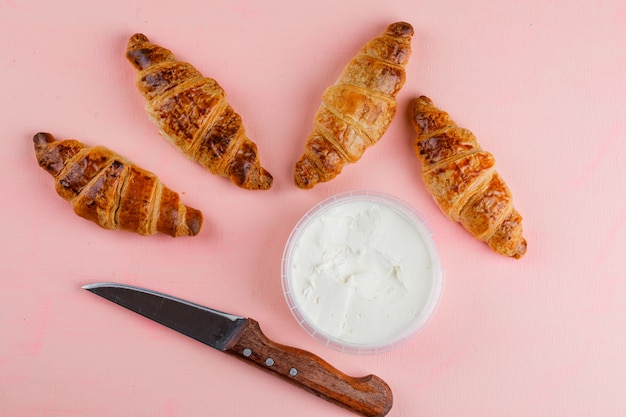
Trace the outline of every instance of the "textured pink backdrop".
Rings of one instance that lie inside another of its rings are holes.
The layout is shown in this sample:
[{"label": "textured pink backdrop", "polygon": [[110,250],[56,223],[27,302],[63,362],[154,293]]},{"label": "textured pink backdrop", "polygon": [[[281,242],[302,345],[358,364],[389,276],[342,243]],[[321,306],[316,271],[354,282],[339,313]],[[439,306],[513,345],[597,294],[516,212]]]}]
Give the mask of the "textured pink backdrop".
[{"label": "textured pink backdrop", "polygon": [[[195,1],[115,0],[106,2],[1,0],[0,5],[0,73],[2,128],[0,160],[1,219],[0,224],[0,414],[10,416],[347,416],[351,414],[257,370],[88,294],[79,287],[92,281],[115,281],[148,287],[259,320],[269,338],[313,351],[352,376],[376,373],[392,386],[396,402],[389,416],[626,416],[626,284],[623,261],[626,243],[626,4],[622,1],[334,1]],[[280,282],[281,255],[290,230],[308,208],[333,193],[355,189],[385,191],[406,200],[428,218],[447,276],[441,305],[426,329],[402,348],[379,356],[355,356],[330,350],[309,337],[292,318],[283,297]],[[143,103],[134,86],[134,72],[124,58],[125,41],[135,32],[143,32],[222,84],[276,182],[270,192],[245,192],[180,156],[156,131],[143,112]],[[380,143],[334,181],[303,192],[292,184],[292,167],[302,150],[322,93],[364,42],[398,19],[412,23],[416,31],[406,85],[399,95],[399,113]],[[32,149],[32,134],[41,130],[112,148],[157,175],[189,204],[204,211],[207,222],[202,234],[194,238],[145,237],[106,231],[75,216],[69,205],[56,195],[51,177],[37,166]],[[482,146],[496,155],[498,169],[513,191],[517,208],[522,214],[530,251],[520,262],[501,258],[442,216],[423,187],[411,144],[414,135],[405,114],[409,99],[424,93],[477,135]]]}]

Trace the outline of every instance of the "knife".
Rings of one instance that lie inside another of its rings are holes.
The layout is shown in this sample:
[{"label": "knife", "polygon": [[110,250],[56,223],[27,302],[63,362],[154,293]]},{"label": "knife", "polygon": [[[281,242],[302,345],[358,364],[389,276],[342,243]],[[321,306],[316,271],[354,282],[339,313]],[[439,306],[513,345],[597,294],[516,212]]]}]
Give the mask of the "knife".
[{"label": "knife", "polygon": [[315,355],[307,351],[279,344],[269,339],[263,334],[257,321],[219,311],[168,295],[146,289],[115,283],[95,283],[81,287],[141,315],[225,353],[236,357],[272,373],[328,401],[368,417],[385,416],[392,407],[392,393],[388,385],[379,377],[372,375],[357,378],[346,375]]}]

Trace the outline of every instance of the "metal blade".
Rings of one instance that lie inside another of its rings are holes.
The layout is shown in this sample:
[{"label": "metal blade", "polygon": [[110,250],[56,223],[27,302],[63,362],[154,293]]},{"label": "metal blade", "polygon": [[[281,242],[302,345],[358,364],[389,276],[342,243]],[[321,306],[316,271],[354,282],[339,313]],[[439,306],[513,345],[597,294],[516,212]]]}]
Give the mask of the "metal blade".
[{"label": "metal blade", "polygon": [[96,283],[81,287],[100,296],[183,334],[221,351],[223,351],[230,340],[238,334],[238,330],[248,319],[212,309],[168,295],[149,290],[117,283]]}]

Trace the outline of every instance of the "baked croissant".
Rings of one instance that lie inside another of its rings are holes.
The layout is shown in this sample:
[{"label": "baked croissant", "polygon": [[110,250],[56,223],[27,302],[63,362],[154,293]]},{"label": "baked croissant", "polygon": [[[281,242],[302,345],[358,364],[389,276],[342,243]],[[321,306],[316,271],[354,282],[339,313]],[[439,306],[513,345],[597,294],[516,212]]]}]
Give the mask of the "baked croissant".
[{"label": "baked croissant", "polygon": [[160,129],[161,134],[189,158],[199,163],[214,174],[227,177],[237,186],[247,189],[269,189],[274,178],[261,166],[256,144],[247,137],[241,118],[227,102],[224,90],[215,80],[205,77],[189,63],[178,61],[171,51],[149,42],[148,38],[142,34],[135,34],[129,39],[126,56],[137,70],[137,87],[146,100],[145,108],[150,118]]},{"label": "baked croissant", "polygon": [[422,96],[412,101],[411,114],[411,121],[417,133],[414,150],[423,167],[422,176],[428,190],[444,214],[452,220],[458,222],[472,235],[478,239],[485,242],[497,253],[515,258],[521,258],[526,252],[527,244],[522,234],[522,217],[514,207],[511,192],[494,168],[495,162],[494,156],[481,148],[472,132],[458,126],[447,113],[435,107],[429,98]]},{"label": "baked croissant", "polygon": [[136,166],[125,158],[102,146],[90,147],[76,140],[65,140],[57,141],[50,133],[37,133],[33,139],[38,164],[55,178],[57,193],[72,204],[76,214],[99,225],[105,229],[121,229],[131,231],[144,235],[150,235],[160,232],[174,236],[196,236],[204,223],[201,211],[182,205],[178,194],[162,184],[154,174]]},{"label": "baked croissant", "polygon": [[357,162],[368,148],[377,143],[387,129],[395,114],[397,106],[396,95],[405,83],[405,67],[411,53],[412,26],[404,21],[390,24],[381,35],[369,41],[345,67],[334,85],[327,88],[322,97],[322,102],[314,117],[314,129],[307,140],[304,154],[295,166],[295,184],[300,188],[309,189],[319,182],[329,181],[337,176],[345,165]]}]

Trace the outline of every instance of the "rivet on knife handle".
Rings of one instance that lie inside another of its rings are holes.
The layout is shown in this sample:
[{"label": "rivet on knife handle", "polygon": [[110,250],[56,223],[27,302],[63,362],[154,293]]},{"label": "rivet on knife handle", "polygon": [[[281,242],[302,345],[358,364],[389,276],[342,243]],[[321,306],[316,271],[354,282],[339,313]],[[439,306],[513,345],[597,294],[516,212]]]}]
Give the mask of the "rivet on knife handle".
[{"label": "rivet on knife handle", "polygon": [[303,388],[324,399],[368,417],[385,416],[391,408],[393,400],[392,393],[388,385],[381,379],[374,375],[357,378],[346,375],[312,353],[292,347],[282,345],[274,342],[266,337],[261,330],[258,322],[252,319],[248,319],[246,324],[239,329],[240,335],[234,336],[232,346],[226,346],[224,352],[239,357],[281,377],[286,380]]}]

